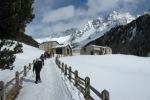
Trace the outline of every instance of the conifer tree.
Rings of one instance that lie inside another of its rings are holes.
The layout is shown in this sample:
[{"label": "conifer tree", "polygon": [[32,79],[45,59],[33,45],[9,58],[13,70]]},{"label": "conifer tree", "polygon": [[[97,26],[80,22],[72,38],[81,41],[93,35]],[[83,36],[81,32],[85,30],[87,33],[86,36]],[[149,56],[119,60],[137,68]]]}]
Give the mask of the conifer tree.
[{"label": "conifer tree", "polygon": [[26,25],[32,21],[34,17],[33,10],[33,6],[34,0],[0,0],[0,68],[3,67],[8,67],[12,65],[15,60],[15,53],[22,52],[22,46],[21,44],[17,44],[13,49],[14,43],[15,42],[5,39],[15,39],[17,35],[18,36],[21,36],[25,31],[25,29]]},{"label": "conifer tree", "polygon": [[0,0],[0,38],[3,39],[8,39],[8,38],[10,39],[15,38],[16,35],[21,35],[19,34],[24,33],[26,25],[31,22],[34,17],[33,10],[33,5],[32,7],[34,0]]}]

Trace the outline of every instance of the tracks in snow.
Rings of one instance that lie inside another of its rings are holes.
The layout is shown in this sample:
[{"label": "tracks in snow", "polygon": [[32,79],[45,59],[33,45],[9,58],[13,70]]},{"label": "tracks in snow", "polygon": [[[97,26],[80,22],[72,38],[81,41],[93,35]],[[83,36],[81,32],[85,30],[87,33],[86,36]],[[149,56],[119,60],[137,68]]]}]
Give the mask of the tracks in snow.
[{"label": "tracks in snow", "polygon": [[60,73],[55,64],[53,59],[49,59],[45,61],[45,64],[42,69],[41,74],[42,83],[36,84],[34,83],[35,77],[35,75],[33,75],[32,71],[29,72],[27,77],[25,77],[23,84],[23,88],[20,92],[20,93],[17,98],[16,100],[74,100],[72,99],[72,95],[71,93],[67,87],[66,84],[62,78]]}]

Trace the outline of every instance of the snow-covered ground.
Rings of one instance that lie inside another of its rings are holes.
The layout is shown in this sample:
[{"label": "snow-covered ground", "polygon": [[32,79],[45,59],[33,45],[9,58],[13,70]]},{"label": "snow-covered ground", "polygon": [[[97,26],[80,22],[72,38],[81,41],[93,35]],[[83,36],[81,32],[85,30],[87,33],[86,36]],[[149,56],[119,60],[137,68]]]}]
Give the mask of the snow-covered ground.
[{"label": "snow-covered ground", "polygon": [[40,55],[45,51],[40,50],[37,48],[35,48],[31,46],[24,44],[23,45],[23,53],[16,54],[16,59],[13,65],[15,66],[13,70],[0,70],[0,81],[8,82],[9,81],[13,78],[15,77],[15,72],[18,71],[22,71],[25,65],[29,65],[28,64],[33,62],[34,59],[40,57]]},{"label": "snow-covered ground", "polygon": [[[140,57],[128,55],[124,55],[119,54],[115,55],[92,55],[94,56],[88,55],[81,55],[69,57],[60,58],[61,60],[62,61],[69,65],[73,67],[74,71],[76,68],[79,72],[79,75],[84,78],[88,75],[91,79],[91,85],[93,86],[101,92],[103,89],[107,89],[110,93],[110,99],[113,100],[150,100],[150,85],[149,87],[150,81],[150,57]],[[54,59],[50,59],[46,60],[41,73],[42,83],[36,84],[34,82],[35,76],[31,70],[25,78],[23,82],[23,87],[20,92],[20,93],[17,98],[17,100],[42,100],[40,99],[47,100],[51,99],[54,100],[83,100],[83,96],[79,92],[63,75],[59,69],[57,67],[54,61]],[[15,74],[16,71],[20,71],[23,70],[23,66],[26,65],[31,62],[36,58],[40,56],[43,52],[37,48],[36,48],[23,44],[23,51],[25,52],[16,55],[16,60],[14,64],[15,66],[14,70],[0,70],[0,80],[7,82],[13,78]],[[94,96],[97,100],[96,96],[94,94]]]},{"label": "snow-covered ground", "polygon": [[73,85],[66,81],[68,80],[64,77],[64,76],[60,71],[54,61],[54,59],[49,59],[45,61],[45,65],[43,67],[41,72],[41,76],[42,82],[38,84],[34,84],[35,76],[31,70],[28,75],[28,76],[24,78],[23,85],[23,89],[21,90],[19,95],[16,100],[83,100],[83,97]]},{"label": "snow-covered ground", "polygon": [[[35,79],[35,74],[33,74],[32,70],[29,71],[27,75],[28,76],[24,78],[23,83],[23,87],[20,92],[16,99],[17,100],[84,100],[83,96],[82,95],[74,86],[74,85],[69,82],[67,78],[65,78],[63,72],[62,74],[59,68],[58,70],[58,68],[54,61],[55,61],[54,57],[53,59],[49,59],[45,61],[45,66],[43,66],[43,68],[41,72],[41,75],[42,83],[36,84],[34,83]],[[4,81],[5,83],[9,81],[13,78],[15,77],[15,72],[18,71],[22,71],[24,67],[24,65],[28,65],[29,63],[33,62],[34,59],[40,57],[40,55],[45,51],[40,50],[37,48],[23,44],[23,53],[18,54],[16,55],[16,59],[14,64],[15,68],[12,70],[0,70],[0,81]]]},{"label": "snow-covered ground", "polygon": [[82,56],[76,56],[60,58],[61,60],[70,66],[70,64],[73,68],[78,70],[80,75],[84,78],[85,76],[89,76],[91,79],[91,85],[93,86],[100,91],[104,90],[102,89],[107,89],[110,93],[110,99],[113,100],[150,100],[150,85],[149,87],[150,81],[150,57],[140,57],[128,55],[122,55],[119,54],[115,55],[102,55],[92,56],[88,55]]}]

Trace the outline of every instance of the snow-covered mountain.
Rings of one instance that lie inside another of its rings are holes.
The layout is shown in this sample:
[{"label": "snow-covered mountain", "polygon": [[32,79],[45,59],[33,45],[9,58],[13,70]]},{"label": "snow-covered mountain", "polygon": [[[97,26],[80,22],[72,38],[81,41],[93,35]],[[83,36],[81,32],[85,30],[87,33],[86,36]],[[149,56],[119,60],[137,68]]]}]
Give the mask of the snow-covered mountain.
[{"label": "snow-covered mountain", "polygon": [[80,31],[76,28],[72,28],[70,29],[69,29],[65,31],[58,33],[54,33],[50,36],[48,37],[35,39],[36,41],[40,43],[48,41],[56,41],[61,44],[64,44],[69,43],[75,39],[75,37],[78,37],[78,31]]},{"label": "snow-covered mountain", "polygon": [[92,44],[104,46],[108,46],[112,48],[113,53],[130,54],[140,56],[150,56],[150,27],[149,29],[150,23],[150,14],[147,13],[137,18],[137,19],[126,25],[123,25],[116,27],[113,28],[104,35],[103,36],[98,38],[93,41],[92,41],[87,44]]},{"label": "snow-covered mountain", "polygon": [[74,41],[73,40],[71,45],[74,47],[82,47],[91,41],[92,41],[100,37],[105,33],[111,29],[111,28],[121,25],[125,25],[129,23],[136,18],[131,15],[132,14],[126,13],[121,13],[114,11],[107,16],[109,17],[104,18],[100,17],[96,19],[89,21],[88,22],[83,28],[81,28],[79,32],[80,32],[80,37],[77,37]]},{"label": "snow-covered mountain", "polygon": [[[84,46],[91,41],[92,41],[100,37],[105,33],[110,30],[110,29],[119,25],[125,25],[135,19],[135,17],[133,17],[130,13],[126,12],[122,13],[114,11],[111,13],[106,17],[99,17],[95,19],[88,21],[84,26],[79,29],[75,28],[72,28],[63,32],[54,34],[53,35],[49,37],[44,39],[37,39],[37,41],[41,41],[42,40],[42,42],[47,41],[52,41],[53,39],[57,41],[65,39],[67,40],[64,40],[64,44],[69,44],[73,47],[75,48],[79,48]],[[61,43],[63,43],[62,41]],[[67,38],[64,38],[65,37]]]},{"label": "snow-covered mountain", "polygon": [[53,33],[51,36],[51,38],[57,38],[67,36],[75,33],[77,33],[75,32],[79,30],[76,28],[72,28],[67,30],[66,30],[59,33]]}]

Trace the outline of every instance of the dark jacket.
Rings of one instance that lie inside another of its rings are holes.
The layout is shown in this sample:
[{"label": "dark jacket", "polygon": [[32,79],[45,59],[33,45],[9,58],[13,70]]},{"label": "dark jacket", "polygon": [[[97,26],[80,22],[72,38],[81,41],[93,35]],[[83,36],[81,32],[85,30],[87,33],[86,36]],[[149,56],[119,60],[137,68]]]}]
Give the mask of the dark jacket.
[{"label": "dark jacket", "polygon": [[37,59],[34,64],[33,67],[33,73],[35,69],[36,72],[40,72],[42,68],[42,63],[41,59]]}]

